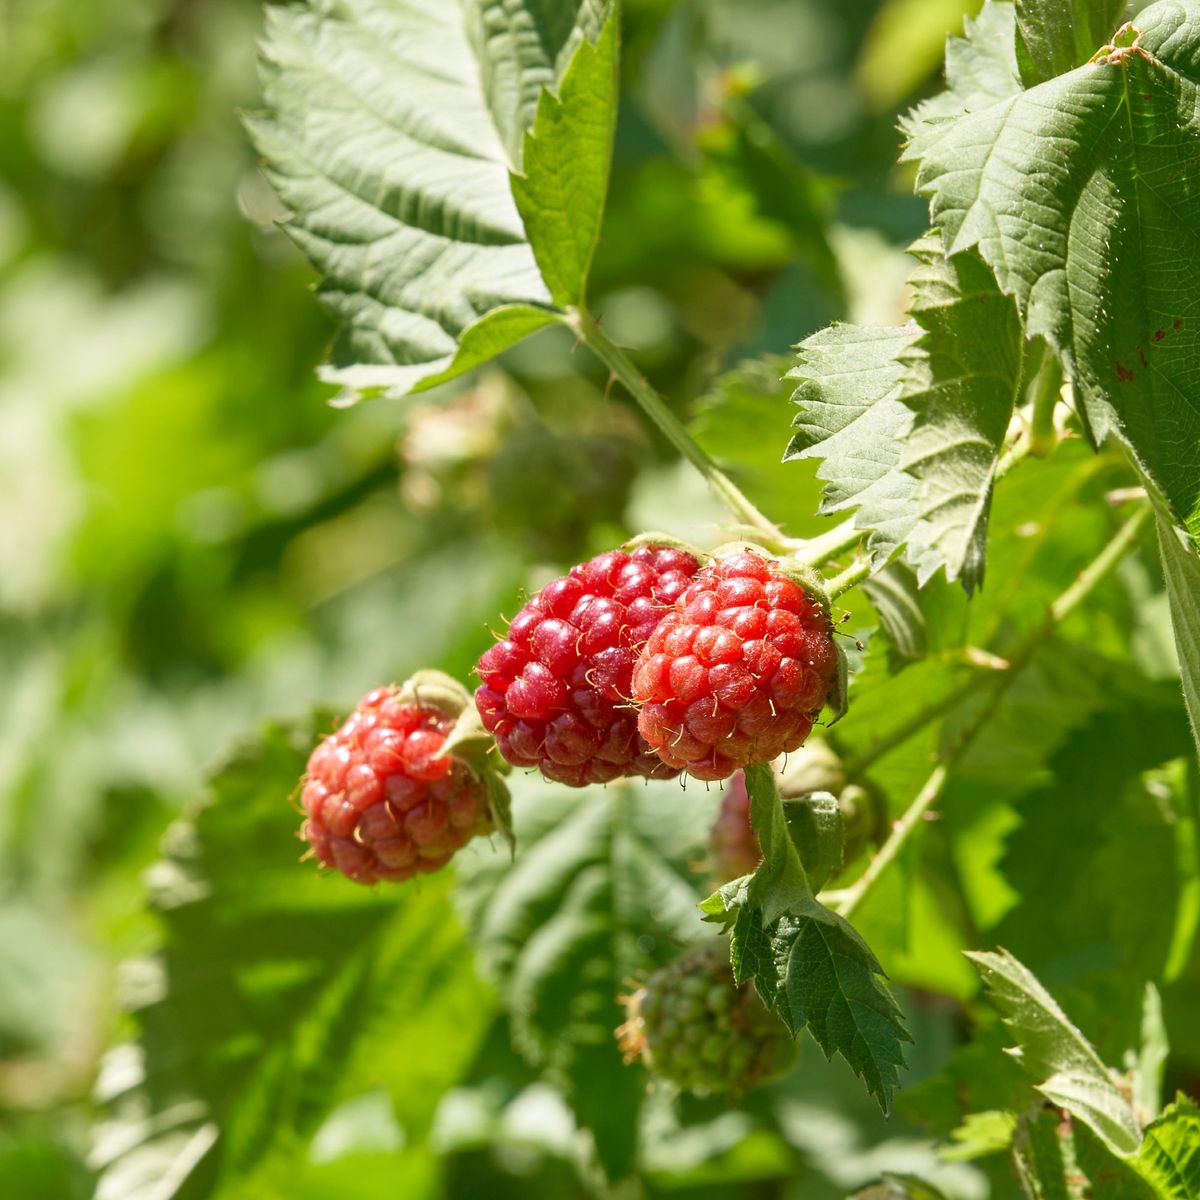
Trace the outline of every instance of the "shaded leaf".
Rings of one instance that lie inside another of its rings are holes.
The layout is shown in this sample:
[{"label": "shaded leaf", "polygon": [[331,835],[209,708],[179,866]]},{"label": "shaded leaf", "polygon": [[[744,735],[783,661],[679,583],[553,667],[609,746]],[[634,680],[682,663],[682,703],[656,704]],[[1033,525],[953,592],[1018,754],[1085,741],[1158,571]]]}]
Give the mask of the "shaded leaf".
[{"label": "shaded leaf", "polygon": [[449,875],[432,876],[419,887],[364,888],[299,861],[298,817],[287,801],[327,720],[315,717],[310,723],[270,726],[214,776],[211,800],[190,823],[170,832],[167,854],[151,873],[154,905],[165,931],[156,998],[137,1011],[144,1079],[132,1094],[115,1096],[118,1119],[96,1144],[96,1159],[105,1165],[105,1194],[139,1195],[130,1182],[149,1170],[174,1184],[154,1197],[206,1194],[213,1181],[250,1180],[277,1155],[311,1134],[338,1100],[377,1087],[387,1088],[398,1117],[414,1133],[429,1123],[436,1098],[463,1071],[491,1015],[491,1000],[476,978],[461,930],[447,901]]},{"label": "shaded leaf", "polygon": [[1035,1081],[1037,1089],[1055,1104],[1089,1125],[1115,1154],[1129,1154],[1137,1149],[1141,1135],[1131,1108],[1112,1081],[1099,1056],[1028,969],[1006,952],[967,952],[1019,1045],[1012,1052]]},{"label": "shaded leaf", "polygon": [[622,1062],[614,1032],[625,1016],[617,998],[639,975],[672,959],[682,946],[704,932],[695,904],[700,880],[692,866],[699,861],[718,797],[704,793],[681,800],[678,783],[619,783],[579,791],[526,777],[513,780],[518,858],[480,848],[460,856],[461,902],[482,969],[494,982],[509,1016],[514,1041],[524,1056],[564,1091],[581,1125],[592,1133],[597,1155],[611,1180],[623,1179],[632,1171],[637,1150],[637,1121],[645,1076]]},{"label": "shaded leaf", "polygon": [[903,1043],[910,1040],[899,1009],[885,984],[883,970],[865,942],[844,919],[813,899],[765,929],[758,909],[740,909],[733,927],[731,956],[739,982],[751,977],[766,1005],[778,1014],[795,1036],[806,1026],[828,1059],[840,1053],[886,1114],[904,1062]]}]

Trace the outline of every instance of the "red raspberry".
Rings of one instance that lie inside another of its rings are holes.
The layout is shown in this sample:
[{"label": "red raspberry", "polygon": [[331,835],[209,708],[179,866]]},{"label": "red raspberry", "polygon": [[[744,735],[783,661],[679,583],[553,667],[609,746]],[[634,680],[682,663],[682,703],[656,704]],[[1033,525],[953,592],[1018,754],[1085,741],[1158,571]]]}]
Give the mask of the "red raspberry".
[{"label": "red raspberry", "polygon": [[538,767],[549,778],[573,786],[607,782],[623,775],[672,778],[680,768],[665,765],[638,736],[637,714],[630,705],[631,675],[638,650],[701,566],[687,551],[663,546],[641,546],[630,553],[619,549],[604,553],[546,585],[511,621],[507,636],[483,654],[476,669],[481,681],[475,700],[485,727],[494,734],[502,755],[515,766]]},{"label": "red raspberry", "polygon": [[309,757],[302,797],[306,818],[301,831],[323,865],[335,868],[354,882],[370,885],[380,880],[400,881],[441,868],[472,837],[492,831],[487,788],[462,761],[440,753],[457,719],[441,709],[406,697],[394,685],[370,692],[337,732],[324,739]]},{"label": "red raspberry", "polygon": [[654,630],[639,657],[632,679],[634,699],[641,704],[639,731],[670,767],[683,768],[699,779],[721,780],[747,764],[767,762],[802,745],[816,716],[837,684],[839,666],[830,620],[821,605],[772,561],[749,550],[718,560],[698,574]]},{"label": "red raspberry", "polygon": [[750,799],[743,773],[739,771],[731,778],[723,795],[719,813],[711,828],[709,838],[710,857],[715,880],[719,883],[724,883],[755,871],[762,859],[760,843],[750,824]]}]

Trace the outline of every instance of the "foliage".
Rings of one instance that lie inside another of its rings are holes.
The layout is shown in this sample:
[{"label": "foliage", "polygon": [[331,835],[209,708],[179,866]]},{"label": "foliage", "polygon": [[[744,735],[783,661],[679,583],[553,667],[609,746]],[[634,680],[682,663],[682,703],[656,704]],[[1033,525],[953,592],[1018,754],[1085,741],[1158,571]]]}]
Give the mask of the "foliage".
[{"label": "foliage", "polygon": [[[1200,326],[1196,164],[1200,156],[1200,5],[1162,0],[1131,14],[1116,0],[1002,0],[948,1],[692,0],[300,0],[268,5],[254,81],[256,2],[117,1],[101,11],[58,1],[6,13],[0,187],[0,427],[5,431],[0,646],[9,681],[0,744],[0,1194],[85,1200],[597,1195],[1192,1198],[1200,1195],[1200,740]],[[693,780],[571,789],[519,774],[512,781],[515,846],[479,840],[420,885],[365,890],[302,861],[294,791],[314,742],[369,688],[435,666],[462,680],[522,598],[565,568],[650,528],[702,545],[757,541],[828,599],[849,674],[846,706],[812,736],[838,778],[813,792],[799,761],[745,772],[762,864],[744,879],[713,881],[705,847],[721,795]],[[620,1056],[621,997],[695,941],[727,937],[733,967],[799,1042],[796,1067],[730,1104],[679,1094]],[[930,78],[946,33],[944,91]]]}]

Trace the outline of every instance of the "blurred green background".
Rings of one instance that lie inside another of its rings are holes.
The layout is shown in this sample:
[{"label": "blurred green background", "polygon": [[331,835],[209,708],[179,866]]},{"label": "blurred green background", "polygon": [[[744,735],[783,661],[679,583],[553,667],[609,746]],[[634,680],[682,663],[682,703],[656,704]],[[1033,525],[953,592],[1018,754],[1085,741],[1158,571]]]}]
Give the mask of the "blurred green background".
[{"label": "blurred green background", "polygon": [[[531,583],[644,527],[712,541],[720,515],[701,488],[561,330],[539,336],[478,376],[413,401],[335,410],[313,374],[332,331],[311,296],[312,275],[274,223],[280,214],[239,125],[238,110],[256,104],[257,0],[5,0],[0,10],[0,562],[0,1195],[15,1200],[81,1200],[94,1194],[98,1076],[122,1066],[105,1052],[131,1032],[124,1006],[140,985],[137,964],[161,942],[160,924],[144,911],[144,879],[167,828],[196,798],[206,771],[263,718],[347,707],[367,688],[435,663],[465,678],[493,623]],[[970,0],[631,0],[625,6],[624,96],[610,209],[593,278],[596,311],[717,455],[739,463],[746,488],[795,535],[819,529],[811,466],[778,467],[790,414],[772,370],[710,396],[717,375],[748,357],[777,354],[835,317],[889,323],[903,312],[904,245],[923,230],[926,213],[895,164],[897,110],[936,82],[945,34],[958,31]],[[789,1138],[748,1137],[731,1112],[723,1134],[735,1161],[708,1176],[660,1164],[654,1189],[725,1195],[723,1180],[778,1180],[816,1163],[809,1196],[839,1195],[883,1165],[926,1161],[916,1141],[881,1152],[859,1146],[859,1125],[873,1120],[854,1080],[816,1065],[808,1085],[833,1103],[821,1118],[812,1098],[793,1098]],[[552,1100],[535,1090],[516,1116],[467,1091],[440,1113],[447,1195],[575,1195]],[[338,1126],[280,1189],[287,1196],[370,1196],[363,1178],[339,1167]],[[484,1024],[466,1040],[479,1054],[476,1076],[520,1072],[501,1026]],[[346,1119],[379,1150],[396,1146],[395,1116],[368,1097]],[[935,1003],[914,1015],[919,1043],[944,1053],[954,1020]],[[175,1195],[164,1179],[104,1199]],[[779,1195],[766,1181],[742,1194]],[[962,1195],[982,1194],[967,1170]]]}]

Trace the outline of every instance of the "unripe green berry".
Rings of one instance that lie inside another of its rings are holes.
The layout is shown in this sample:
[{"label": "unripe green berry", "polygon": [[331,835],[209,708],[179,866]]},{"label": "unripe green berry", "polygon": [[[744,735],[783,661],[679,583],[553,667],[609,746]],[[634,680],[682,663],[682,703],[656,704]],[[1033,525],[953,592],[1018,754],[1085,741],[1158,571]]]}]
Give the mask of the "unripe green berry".
[{"label": "unripe green berry", "polygon": [[626,997],[627,1022],[616,1032],[628,1062],[638,1057],[653,1074],[700,1095],[724,1092],[740,1093],[788,1066],[795,1050],[783,1023],[765,1009],[750,983],[736,986],[723,942],[712,940],[691,947],[670,964],[652,973],[632,995]]}]

